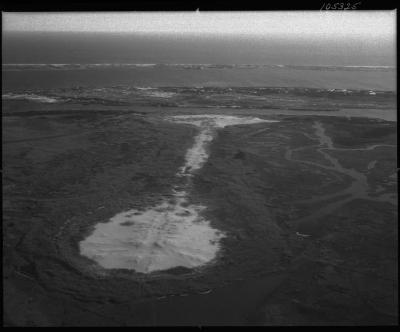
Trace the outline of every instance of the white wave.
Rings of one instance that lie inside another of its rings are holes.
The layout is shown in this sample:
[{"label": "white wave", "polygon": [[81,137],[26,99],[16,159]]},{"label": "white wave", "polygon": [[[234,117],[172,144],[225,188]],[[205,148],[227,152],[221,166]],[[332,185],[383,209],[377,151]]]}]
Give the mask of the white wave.
[{"label": "white wave", "polygon": [[33,94],[19,94],[7,93],[2,95],[2,98],[6,100],[8,99],[11,100],[30,100],[38,102],[47,103],[54,103],[59,102],[59,100],[55,98]]},{"label": "white wave", "polygon": [[153,67],[158,65],[154,63],[148,63],[146,64],[134,64],[134,66],[141,67]]},{"label": "white wave", "polygon": [[[144,211],[133,209],[117,214],[107,223],[100,223],[96,225],[93,233],[79,244],[81,254],[95,261],[105,269],[130,269],[143,273],[170,269],[176,267],[194,268],[208,263],[215,258],[220,247],[219,241],[227,235],[211,227],[210,222],[201,215],[206,208],[205,206],[189,203],[188,196],[189,180],[179,191],[176,187],[172,190],[173,199],[165,201]],[[249,124],[274,121],[256,118],[215,115],[191,115],[189,116],[171,116],[166,120],[194,125],[200,129],[193,146],[187,151],[184,164],[179,170],[177,175],[189,178],[193,172],[201,168],[208,157],[206,148],[213,138],[216,129],[225,127],[230,125]]]},{"label": "white wave", "polygon": [[351,68],[358,69],[356,68],[375,69],[395,69],[395,66],[383,65],[312,65],[290,64],[250,64],[238,63],[234,64],[202,63],[130,63],[69,63],[65,64],[55,63],[31,63],[33,64],[25,63],[6,63],[1,65],[4,67],[43,67],[47,66],[56,67],[90,67],[94,66],[99,67],[103,66],[108,67],[108,66],[123,67],[129,66],[142,67],[167,66],[176,67],[206,67],[219,68],[217,67],[226,68],[242,68],[277,67],[282,68],[287,67],[310,68]]},{"label": "white wave", "polygon": [[176,95],[178,93],[171,92],[159,91],[157,88],[153,87],[136,87],[137,90],[141,90],[143,94],[150,97],[163,98],[170,98]]},{"label": "white wave", "polygon": [[152,87],[136,87],[136,89],[141,90],[152,90],[156,88]]},{"label": "white wave", "polygon": [[345,66],[341,66],[341,67],[350,68],[375,68],[380,69],[378,68],[387,69],[395,69],[395,67],[394,66],[380,65],[349,65]]},{"label": "white wave", "polygon": [[171,92],[155,91],[151,91],[153,92],[148,92],[148,96],[149,95],[153,97],[162,98],[170,98],[176,95],[176,93]]}]

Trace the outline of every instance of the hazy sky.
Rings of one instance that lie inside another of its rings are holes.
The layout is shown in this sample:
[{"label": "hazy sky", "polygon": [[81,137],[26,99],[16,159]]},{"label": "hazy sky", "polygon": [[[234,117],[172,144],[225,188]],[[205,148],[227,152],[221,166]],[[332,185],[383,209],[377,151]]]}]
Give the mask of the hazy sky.
[{"label": "hazy sky", "polygon": [[295,36],[313,38],[325,37],[342,38],[346,37],[394,39],[396,18],[395,11],[310,11],[304,12],[294,11],[283,12],[273,11],[271,12],[163,12],[79,13],[3,13],[3,30],[8,31],[88,31],[167,33],[182,34],[186,33],[205,34],[213,34],[248,35],[290,37]]}]

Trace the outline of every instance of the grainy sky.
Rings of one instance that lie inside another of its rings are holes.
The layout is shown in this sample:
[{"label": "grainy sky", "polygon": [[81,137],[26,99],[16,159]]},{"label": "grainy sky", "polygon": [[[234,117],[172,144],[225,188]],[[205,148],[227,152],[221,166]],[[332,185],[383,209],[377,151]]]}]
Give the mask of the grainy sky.
[{"label": "grainy sky", "polygon": [[396,11],[309,11],[305,12],[291,11],[283,12],[273,11],[271,12],[146,12],[58,13],[3,13],[3,30],[8,31],[43,31],[130,32],[192,34],[259,35],[263,36],[324,38],[328,37],[339,38],[353,37],[358,38],[376,38],[393,39],[395,34]]}]

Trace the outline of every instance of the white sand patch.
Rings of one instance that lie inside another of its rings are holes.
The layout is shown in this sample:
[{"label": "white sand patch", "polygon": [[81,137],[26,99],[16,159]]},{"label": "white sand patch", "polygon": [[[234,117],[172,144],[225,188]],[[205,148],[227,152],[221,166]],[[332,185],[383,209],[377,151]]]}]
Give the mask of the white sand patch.
[{"label": "white sand patch", "polygon": [[166,202],[142,212],[135,210],[120,213],[113,217],[110,222],[97,224],[92,235],[80,243],[81,254],[95,260],[98,264],[107,269],[132,269],[138,272],[145,273],[181,266],[191,268],[202,265],[214,259],[219,248],[218,240],[223,237],[221,233],[210,227],[209,222],[201,217],[200,213],[205,207],[197,205],[182,206],[186,199],[179,199],[174,205]]},{"label": "white sand patch", "polygon": [[212,129],[208,128],[203,128],[200,132],[195,138],[195,142],[193,146],[187,152],[185,158],[185,163],[179,170],[177,174],[179,176],[191,174],[194,170],[200,169],[208,158],[208,155],[206,151],[206,146],[211,142],[213,138],[213,134]]},{"label": "white sand patch", "polygon": [[212,114],[210,115],[183,115],[171,116],[170,119],[175,122],[190,124],[202,127],[208,127],[223,128],[227,126],[236,125],[244,125],[260,123],[265,122],[278,122],[275,120],[267,120],[255,117],[242,117],[223,115]]},{"label": "white sand patch", "polygon": [[276,122],[252,117],[239,118],[241,117],[214,115],[169,116],[168,120],[181,123],[192,124],[200,128],[194,144],[187,152],[185,158],[185,162],[176,175],[187,178],[186,184],[180,190],[172,189],[173,201],[165,199],[163,203],[143,211],[134,209],[117,214],[106,223],[97,224],[93,233],[80,243],[81,254],[95,261],[105,269],[132,269],[138,272],[147,273],[178,267],[194,268],[210,262],[215,258],[220,247],[219,240],[227,235],[211,227],[209,222],[201,214],[207,207],[188,203],[188,189],[192,173],[202,167],[208,158],[207,147],[214,137],[215,130],[229,125],[248,124],[263,122]]},{"label": "white sand patch", "polygon": [[277,122],[273,120],[266,120],[254,117],[241,117],[222,115],[182,115],[180,116],[173,116],[169,117],[170,120],[175,122],[194,125],[201,128],[199,134],[196,136],[194,145],[187,152],[185,158],[185,163],[179,170],[177,174],[179,176],[186,175],[190,175],[192,172],[201,168],[208,158],[207,147],[214,137],[215,131],[218,128],[222,128],[233,125],[245,125],[266,122]]}]

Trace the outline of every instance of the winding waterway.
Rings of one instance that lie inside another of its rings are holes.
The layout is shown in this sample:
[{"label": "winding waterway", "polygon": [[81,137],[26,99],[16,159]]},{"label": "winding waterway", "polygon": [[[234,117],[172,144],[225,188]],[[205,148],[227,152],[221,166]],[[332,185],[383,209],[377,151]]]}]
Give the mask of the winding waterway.
[{"label": "winding waterway", "polygon": [[296,203],[304,204],[317,203],[337,198],[335,201],[327,204],[321,208],[316,210],[311,214],[297,220],[297,224],[301,225],[302,223],[317,219],[327,215],[339,208],[341,206],[355,199],[361,199],[382,202],[388,202],[394,205],[396,204],[396,198],[394,194],[381,194],[378,196],[372,196],[370,187],[366,175],[356,170],[343,167],[338,159],[331,156],[328,152],[336,150],[345,151],[351,150],[364,151],[372,150],[381,147],[395,147],[391,145],[384,144],[380,145],[372,145],[365,148],[350,149],[340,148],[335,148],[331,139],[326,133],[322,123],[315,120],[313,127],[315,130],[315,135],[320,142],[316,150],[328,161],[330,165],[321,164],[314,162],[295,159],[292,156],[293,151],[297,151],[308,147],[309,146],[296,149],[288,149],[285,154],[285,158],[290,161],[293,161],[314,166],[335,172],[341,175],[350,177],[352,181],[350,186],[345,189],[332,194],[322,195],[305,200],[297,201]]}]

